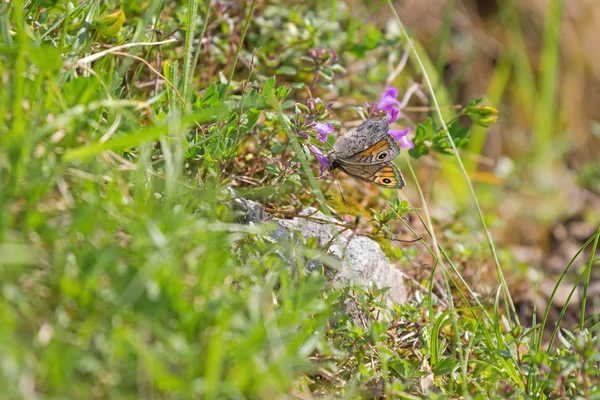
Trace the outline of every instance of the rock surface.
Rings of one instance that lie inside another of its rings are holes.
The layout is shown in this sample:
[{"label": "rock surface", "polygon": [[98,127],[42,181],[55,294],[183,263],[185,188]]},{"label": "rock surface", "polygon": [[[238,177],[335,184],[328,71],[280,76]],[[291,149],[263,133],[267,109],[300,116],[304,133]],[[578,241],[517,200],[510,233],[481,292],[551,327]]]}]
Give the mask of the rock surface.
[{"label": "rock surface", "polygon": [[[401,272],[393,267],[385,255],[378,243],[367,237],[356,235],[349,231],[340,232],[341,227],[321,221],[336,221],[311,207],[307,207],[300,212],[300,217],[289,219],[272,218],[267,221],[277,226],[269,235],[275,241],[284,242],[295,239],[294,232],[300,232],[305,239],[313,237],[317,240],[319,247],[324,247],[331,241],[328,254],[341,260],[341,265],[335,276],[336,281],[342,284],[353,284],[365,286],[374,285],[380,288],[389,287],[387,294],[387,300],[400,304],[406,302],[407,296]],[[265,222],[268,215],[260,204],[250,200],[239,198],[233,201],[233,208],[245,215],[240,219],[245,223],[256,224]],[[319,263],[315,261],[308,261],[306,269],[313,268]],[[301,216],[309,216],[310,220]]]}]

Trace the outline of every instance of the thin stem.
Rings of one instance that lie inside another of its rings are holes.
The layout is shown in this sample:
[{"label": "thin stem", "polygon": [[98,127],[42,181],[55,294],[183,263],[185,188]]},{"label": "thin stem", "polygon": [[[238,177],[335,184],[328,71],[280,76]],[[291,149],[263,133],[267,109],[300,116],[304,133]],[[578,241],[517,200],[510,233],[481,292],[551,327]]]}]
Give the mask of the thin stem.
[{"label": "thin stem", "polygon": [[[448,128],[443,118],[433,87],[422,62],[400,18],[392,4],[391,0],[388,0],[388,4],[393,13],[398,21],[402,34],[405,38],[420,68],[423,72],[424,79],[428,89],[438,117],[446,133],[448,141],[451,145],[461,171],[466,181],[472,197],[489,246],[493,256],[499,280],[502,285],[505,305],[511,310],[518,325],[518,316],[511,297],[508,291],[506,282],[502,272],[500,264],[493,240],[489,231],[482,211],[473,187],[471,183],[458,151],[453,141]],[[510,316],[508,313],[509,321],[511,323]]]},{"label": "thin stem", "polygon": [[233,62],[231,67],[226,86],[224,95],[224,99],[226,99],[229,93],[231,83],[239,55],[241,51],[246,34],[256,6],[257,0],[253,0],[251,7],[246,19],[245,24],[240,40],[238,47],[237,47]]},{"label": "thin stem", "polygon": [[153,67],[149,62],[142,58],[128,53],[120,52],[113,52],[113,54],[132,58],[143,63],[154,73],[158,76],[162,78],[173,90],[173,91],[188,111],[191,111],[190,107],[187,104],[181,93],[177,89],[175,85],[165,76]]},{"label": "thin stem", "polygon": [[[427,228],[432,239],[433,249],[435,253],[436,265],[439,263],[439,265],[442,270],[443,281],[447,295],[453,331],[453,349],[462,363],[463,360],[462,343],[458,339],[460,336],[457,319],[457,314],[452,295],[449,279],[453,279],[449,275],[442,259],[439,247],[426,201],[416,176],[416,174],[409,160],[407,159],[408,166],[416,186],[427,221]],[[433,321],[433,310],[432,297],[433,281],[435,273],[435,268],[430,278],[429,295],[429,316]],[[432,337],[432,341],[437,339]],[[466,380],[466,376],[462,377]]]},{"label": "thin stem", "polygon": [[92,62],[108,54],[122,50],[127,48],[139,46],[150,46],[159,45],[176,42],[177,40],[172,38],[170,39],[158,42],[144,42],[130,43],[118,46],[96,53],[90,55],[82,58],[78,60],[74,63],[70,65],[67,65],[67,67],[74,65],[87,63]]},{"label": "thin stem", "polygon": [[194,58],[192,65],[191,70],[194,71],[196,67],[202,47],[204,36],[206,34],[208,22],[210,14],[211,6],[212,5],[211,0],[207,0],[207,6],[205,11],[203,24],[201,32],[199,38],[198,47],[195,53]]},{"label": "thin stem", "polygon": [[579,328],[582,332],[584,325],[585,317],[585,313],[587,298],[587,291],[589,283],[591,272],[592,267],[594,263],[594,258],[596,253],[597,247],[600,237],[600,225],[596,234],[596,236],[592,248],[588,264],[584,273],[585,275],[581,304],[582,302],[581,309]]}]

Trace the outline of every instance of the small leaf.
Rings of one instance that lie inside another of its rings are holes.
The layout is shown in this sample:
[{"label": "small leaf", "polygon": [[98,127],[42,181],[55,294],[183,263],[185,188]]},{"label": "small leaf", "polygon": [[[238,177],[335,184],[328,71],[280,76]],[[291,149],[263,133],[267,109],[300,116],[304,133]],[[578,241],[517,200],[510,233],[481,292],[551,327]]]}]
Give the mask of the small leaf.
[{"label": "small leaf", "polygon": [[465,107],[465,111],[467,112],[477,106],[482,102],[483,98],[479,98],[477,99],[476,99],[470,103]]},{"label": "small leaf", "polygon": [[272,76],[266,80],[263,86],[262,94],[265,96],[267,96],[271,94],[272,93],[275,86],[275,76]]},{"label": "small leaf", "polygon": [[382,35],[381,31],[373,25],[367,25],[367,29],[362,41],[364,45],[367,50],[372,50],[378,47],[381,39]]},{"label": "small leaf", "polygon": [[418,125],[414,140],[415,142],[430,139],[435,135],[435,129],[432,118],[428,118],[426,121]]},{"label": "small leaf", "polygon": [[432,371],[436,376],[451,374],[453,372],[457,369],[459,364],[455,359],[447,358],[443,358],[437,365],[433,366]]},{"label": "small leaf", "polygon": [[422,156],[427,155],[430,153],[429,148],[425,145],[424,144],[416,145],[415,143],[415,147],[408,152],[410,156],[416,159]]},{"label": "small leaf", "polygon": [[201,99],[199,103],[201,105],[209,106],[217,104],[219,101],[220,96],[216,85],[212,83],[206,90],[203,97]]},{"label": "small leaf", "polygon": [[287,75],[295,75],[297,74],[297,70],[294,68],[290,66],[282,66],[276,70],[276,74]]},{"label": "small leaf", "polygon": [[502,357],[502,358],[507,359],[507,360],[512,358],[512,356],[510,352],[506,350],[503,350],[499,349],[495,352],[498,352],[496,353]]},{"label": "small leaf", "polygon": [[325,69],[318,71],[319,75],[323,77],[328,80],[332,80],[334,76],[334,74],[332,70],[330,69]]},{"label": "small leaf", "polygon": [[267,164],[266,167],[266,173],[270,175],[273,175],[278,176],[280,173],[279,168],[274,164]]},{"label": "small leaf", "polygon": [[341,66],[342,65],[337,64],[333,64],[331,67],[331,70],[335,72],[342,73],[346,73],[346,69]]},{"label": "small leaf", "polygon": [[31,60],[39,69],[47,71],[51,73],[55,72],[62,67],[63,63],[61,56],[61,51],[57,48],[49,46],[43,46],[37,49],[33,49],[28,53],[31,58]]},{"label": "small leaf", "polygon": [[289,94],[291,90],[289,88],[282,86],[281,86],[274,90],[274,94],[280,101],[285,99]]},{"label": "small leaf", "polygon": [[282,144],[276,144],[272,146],[271,151],[274,154],[280,153],[282,151],[286,148],[286,146]]},{"label": "small leaf", "polygon": [[305,105],[301,103],[296,103],[295,105],[298,109],[307,114],[311,113],[310,112],[309,108]]}]

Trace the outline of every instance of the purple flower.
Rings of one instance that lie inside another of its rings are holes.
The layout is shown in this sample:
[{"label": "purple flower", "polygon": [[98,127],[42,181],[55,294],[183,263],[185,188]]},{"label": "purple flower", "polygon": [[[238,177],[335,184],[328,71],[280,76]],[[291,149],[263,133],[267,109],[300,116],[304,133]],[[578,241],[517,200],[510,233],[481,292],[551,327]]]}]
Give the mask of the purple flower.
[{"label": "purple flower", "polygon": [[325,143],[327,139],[329,133],[333,133],[335,129],[334,126],[330,123],[327,122],[325,123],[320,122],[315,124],[315,127],[317,132],[319,136],[319,140],[323,143]]},{"label": "purple flower", "polygon": [[320,165],[320,178],[323,174],[323,171],[327,168],[329,167],[329,162],[326,156],[322,154],[322,153],[319,148],[313,145],[310,145],[309,148],[313,153],[317,159]]},{"label": "purple flower", "polygon": [[405,129],[401,130],[390,130],[389,129],[388,134],[400,142],[400,147],[405,148],[411,149],[415,147],[413,143],[407,136],[410,131],[410,127]]},{"label": "purple flower", "polygon": [[308,133],[304,131],[300,131],[298,134],[303,138],[308,141],[309,137]]},{"label": "purple flower", "polygon": [[389,123],[393,123],[397,121],[398,120],[400,111],[399,108],[398,108],[391,106],[390,106],[388,110],[386,112],[388,115],[388,121]]},{"label": "purple flower", "polygon": [[377,108],[387,113],[388,117],[388,122],[392,123],[396,122],[399,116],[401,105],[397,98],[399,91],[393,87],[390,86],[386,87],[378,104],[377,103]]},{"label": "purple flower", "polygon": [[401,140],[404,137],[410,132],[410,128],[405,128],[407,129],[399,130],[391,130],[391,128],[388,132],[393,138],[397,140]]},{"label": "purple flower", "polygon": [[411,149],[414,148],[414,143],[409,139],[405,136],[399,140],[400,142],[400,147],[403,148]]},{"label": "purple flower", "polygon": [[333,49],[323,48],[312,48],[308,50],[309,56],[316,62],[314,63],[319,63],[330,64],[338,60],[338,56]]},{"label": "purple flower", "polygon": [[398,89],[392,86],[387,86],[382,94],[382,97],[386,97],[397,98],[399,91]]}]

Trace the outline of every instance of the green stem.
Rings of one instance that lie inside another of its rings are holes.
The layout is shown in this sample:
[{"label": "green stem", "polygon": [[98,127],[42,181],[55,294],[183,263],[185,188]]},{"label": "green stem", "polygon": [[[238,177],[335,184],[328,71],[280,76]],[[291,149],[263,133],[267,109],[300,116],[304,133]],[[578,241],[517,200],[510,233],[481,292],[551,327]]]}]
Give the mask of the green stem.
[{"label": "green stem", "polygon": [[224,99],[226,99],[229,93],[231,83],[239,55],[241,51],[246,34],[256,6],[257,0],[253,0],[251,7],[246,19],[245,24],[240,40],[239,44],[237,48],[227,81],[227,85],[225,89]]},{"label": "green stem", "polygon": [[[452,348],[460,360],[464,362],[463,357],[462,344],[459,339],[460,333],[458,325],[457,316],[449,280],[450,278],[441,256],[438,243],[434,232],[431,218],[423,192],[417,179],[416,174],[409,159],[407,159],[408,166],[416,186],[427,221],[428,230],[433,243],[433,249],[435,253],[436,266],[439,264],[443,272],[443,280],[445,289],[447,294],[453,333],[453,344]],[[429,301],[428,308],[430,313],[429,317],[433,322],[433,305],[432,294],[435,269],[434,269],[430,278],[429,287]],[[438,339],[437,336],[432,335],[431,338],[432,343]],[[463,381],[467,381],[468,377],[463,375]]]},{"label": "green stem", "polygon": [[579,328],[581,332],[584,326],[585,316],[586,303],[587,299],[587,291],[589,283],[592,267],[594,263],[594,258],[596,253],[597,247],[600,237],[600,225],[596,233],[596,237],[592,246],[592,250],[590,256],[588,264],[584,273],[585,277],[584,282],[584,286],[582,296],[582,301],[580,319]]},{"label": "green stem", "polygon": [[[518,317],[503,274],[493,240],[489,231],[476,195],[460,156],[459,152],[454,143],[442,115],[433,87],[425,71],[425,68],[401,20],[392,4],[391,0],[387,0],[390,8],[398,21],[401,31],[407,42],[420,68],[423,72],[424,79],[427,85],[433,103],[439,119],[446,132],[448,140],[451,145],[463,176],[464,176],[474,202],[479,218],[484,230],[488,244],[492,253],[496,267],[498,277],[501,284],[506,308],[511,310],[518,325],[519,324]],[[510,314],[508,314],[509,320],[510,323]]]},{"label": "green stem", "polygon": [[203,40],[206,33],[211,7],[211,0],[208,0],[206,10],[205,9],[203,24],[201,33],[199,36],[199,40],[197,49],[194,55],[194,59],[192,65],[191,70],[194,71],[196,67],[202,47]]}]

